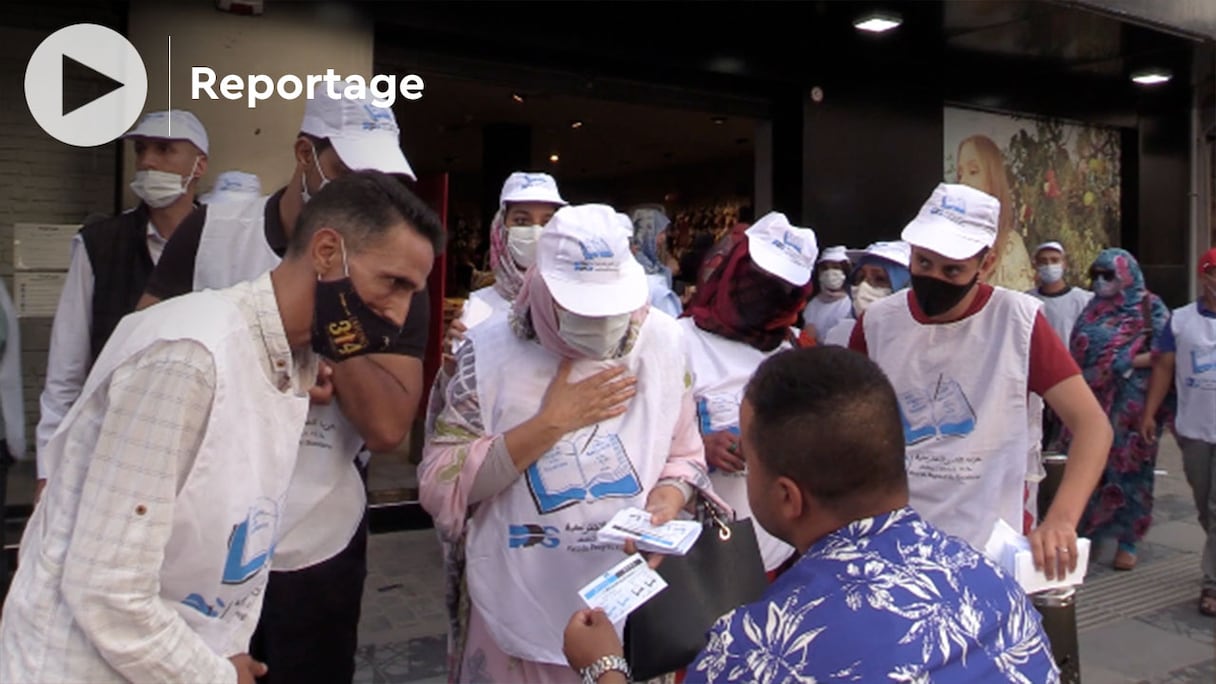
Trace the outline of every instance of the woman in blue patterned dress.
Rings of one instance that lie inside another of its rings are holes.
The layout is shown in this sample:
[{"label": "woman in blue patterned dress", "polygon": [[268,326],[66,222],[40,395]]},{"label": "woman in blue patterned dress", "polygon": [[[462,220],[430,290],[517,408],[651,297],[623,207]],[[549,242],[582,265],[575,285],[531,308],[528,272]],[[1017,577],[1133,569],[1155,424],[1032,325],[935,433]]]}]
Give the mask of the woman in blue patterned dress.
[{"label": "woman in blue patterned dress", "polygon": [[[1152,521],[1153,490],[1158,441],[1147,442],[1139,435],[1138,427],[1144,407],[1151,370],[1151,346],[1153,338],[1160,334],[1169,321],[1169,309],[1159,297],[1146,289],[1141,269],[1135,257],[1123,249],[1112,248],[1102,251],[1089,270],[1096,295],[1082,312],[1071,336],[1071,351],[1096,397],[1110,417],[1114,438],[1106,468],[1081,521],[1079,533],[1097,542],[1104,538],[1116,538],[1119,546],[1112,565],[1118,570],[1131,570],[1136,565],[1136,544],[1147,531]],[[1164,405],[1157,418],[1158,438],[1170,411]]]}]

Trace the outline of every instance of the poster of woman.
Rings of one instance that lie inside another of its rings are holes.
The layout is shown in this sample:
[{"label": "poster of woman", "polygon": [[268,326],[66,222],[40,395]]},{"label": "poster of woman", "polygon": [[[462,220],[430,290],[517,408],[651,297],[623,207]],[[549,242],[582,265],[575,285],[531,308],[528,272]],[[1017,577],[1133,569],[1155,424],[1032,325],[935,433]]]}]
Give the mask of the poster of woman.
[{"label": "poster of woman", "polygon": [[1080,280],[1085,270],[1103,248],[1118,245],[1120,226],[1120,137],[1117,130],[1051,120],[989,113],[960,108],[944,108],[944,177],[947,181],[967,184],[995,196],[1001,203],[996,266],[984,277],[993,284],[1023,292],[1035,286],[1030,250],[1044,241],[1057,240],[1063,244],[1073,267],[1070,273],[1074,285],[1088,285]]}]

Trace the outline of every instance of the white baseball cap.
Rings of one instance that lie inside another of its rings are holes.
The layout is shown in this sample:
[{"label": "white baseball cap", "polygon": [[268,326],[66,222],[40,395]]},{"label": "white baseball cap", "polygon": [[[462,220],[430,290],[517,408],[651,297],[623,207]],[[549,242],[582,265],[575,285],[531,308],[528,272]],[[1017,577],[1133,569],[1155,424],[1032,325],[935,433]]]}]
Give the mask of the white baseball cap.
[{"label": "white baseball cap", "polygon": [[234,170],[221,173],[218,177],[211,191],[199,198],[200,202],[204,204],[231,200],[257,197],[262,194],[260,181],[257,175]]},{"label": "white baseball cap", "polygon": [[884,241],[872,243],[860,254],[878,257],[890,261],[906,268],[910,266],[911,245],[904,241]]},{"label": "white baseball cap", "polygon": [[1063,256],[1066,252],[1062,244],[1057,241],[1048,241],[1037,246],[1033,251],[1032,258],[1037,256],[1042,251],[1048,249],[1054,250],[1060,252]]},{"label": "white baseball cap", "polygon": [[950,259],[960,260],[972,258],[983,249],[992,247],[996,240],[1000,210],[999,200],[992,196],[966,185],[941,183],[935,189],[916,217],[904,228],[901,238],[913,245],[932,251]]},{"label": "white baseball cap", "polygon": [[632,254],[629,232],[625,230],[615,209],[601,203],[565,207],[557,211],[541,233],[538,241],[536,267],[557,303],[575,314],[591,317],[604,317],[632,312],[644,306],[649,298],[649,288],[644,269]]},{"label": "white baseball cap", "polygon": [[416,176],[400,148],[399,128],[391,108],[374,106],[370,95],[360,100],[345,97],[331,98],[327,87],[318,84],[305,106],[305,111],[300,131],[314,137],[328,139],[343,163],[352,170],[372,169],[386,173],[404,175],[415,181]]},{"label": "white baseball cap", "polygon": [[831,262],[851,262],[851,259],[845,246],[840,245],[826,248],[822,251],[816,263]]},{"label": "white baseball cap", "polygon": [[770,212],[751,225],[745,232],[748,238],[749,253],[754,263],[764,270],[800,288],[809,282],[814,264],[818,255],[818,248],[815,233],[811,229],[792,226],[784,214],[777,212]]},{"label": "white baseball cap", "polygon": [[129,132],[124,134],[123,138],[142,137],[170,140],[185,140],[191,142],[204,154],[208,154],[209,146],[209,138],[203,125],[193,113],[185,110],[163,110],[146,113]]},{"label": "white baseball cap", "polygon": [[560,196],[555,179],[547,173],[535,172],[514,172],[508,176],[502,188],[500,196],[500,206],[504,206],[508,203],[529,202],[537,202],[550,203],[563,206],[569,204]]}]

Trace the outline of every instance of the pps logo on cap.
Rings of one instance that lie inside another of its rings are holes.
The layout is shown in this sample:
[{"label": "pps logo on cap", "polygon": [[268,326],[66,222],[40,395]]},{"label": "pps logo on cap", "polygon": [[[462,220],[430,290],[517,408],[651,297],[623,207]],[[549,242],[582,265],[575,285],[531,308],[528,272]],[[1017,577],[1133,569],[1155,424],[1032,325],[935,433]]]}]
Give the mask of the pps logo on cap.
[{"label": "pps logo on cap", "polygon": [[84,23],[65,27],[51,34],[35,49],[27,65],[24,83],[25,96],[31,114],[44,131],[61,142],[78,147],[93,147],[116,140],[131,127],[144,107],[147,91],[147,78],[145,66],[134,46],[120,34],[104,26]]},{"label": "pps logo on cap", "polygon": [[951,221],[961,224],[966,216],[967,211],[966,202],[964,198],[960,196],[953,197],[948,194],[943,194],[941,198],[940,206],[935,206],[930,209],[929,213],[935,215],[939,215]]}]

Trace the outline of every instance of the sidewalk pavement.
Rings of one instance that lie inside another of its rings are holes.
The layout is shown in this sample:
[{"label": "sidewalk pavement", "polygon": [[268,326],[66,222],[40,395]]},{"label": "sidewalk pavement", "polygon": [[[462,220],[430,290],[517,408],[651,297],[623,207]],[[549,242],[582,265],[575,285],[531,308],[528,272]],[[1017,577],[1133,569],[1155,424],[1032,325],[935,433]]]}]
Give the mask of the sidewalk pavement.
[{"label": "sidewalk pavement", "polygon": [[[1199,556],[1203,541],[1190,493],[1183,476],[1180,453],[1172,437],[1165,438],[1160,449],[1153,528],[1139,547],[1139,565],[1132,572],[1117,572],[1109,568],[1115,549],[1107,544],[1092,562],[1087,581],[1079,593],[1077,605],[1082,681],[1086,684],[1175,684],[1216,682],[1216,620],[1197,614],[1197,603],[1200,587]],[[445,681],[446,632],[441,553],[436,534],[432,530],[373,535],[370,547],[370,571],[365,589],[356,684],[439,684]]]}]

